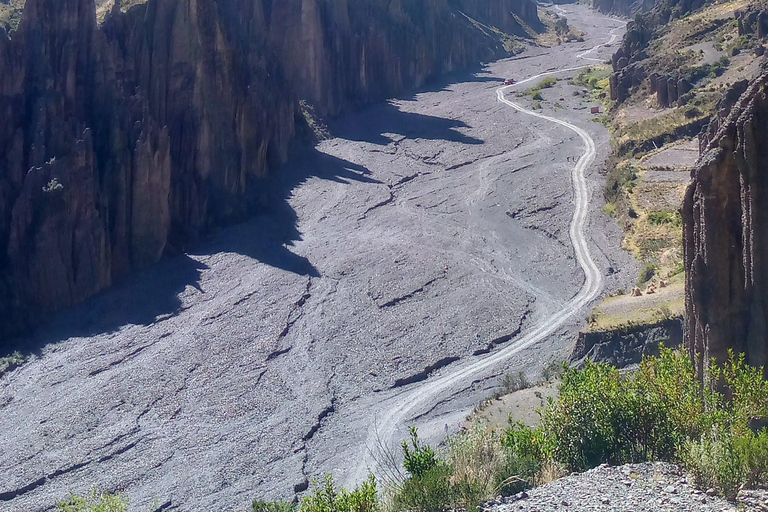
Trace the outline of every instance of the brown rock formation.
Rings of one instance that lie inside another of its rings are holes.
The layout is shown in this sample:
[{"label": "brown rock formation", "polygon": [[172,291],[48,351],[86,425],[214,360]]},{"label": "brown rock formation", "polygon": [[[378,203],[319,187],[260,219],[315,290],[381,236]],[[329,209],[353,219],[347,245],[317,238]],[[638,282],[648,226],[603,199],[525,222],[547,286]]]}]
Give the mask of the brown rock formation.
[{"label": "brown rock formation", "polygon": [[686,344],[692,354],[701,355],[700,370],[705,368],[710,357],[723,362],[729,349],[744,353],[748,362],[754,365],[768,365],[768,262],[764,254],[768,243],[768,175],[765,170],[768,159],[768,72],[747,86],[746,81],[737,84],[726,96],[702,141],[703,154],[686,194],[683,209],[686,276]]},{"label": "brown rock formation", "polygon": [[243,219],[249,210],[247,198],[270,168],[285,160],[295,127],[297,96],[310,101],[321,114],[333,114],[422,85],[428,78],[506,54],[500,36],[482,24],[517,33],[541,25],[531,0],[428,0],[151,0],[122,14],[119,0],[102,25],[97,24],[94,0],[28,0],[18,29],[10,36],[0,27],[0,109],[4,121],[0,127],[0,337],[17,332],[48,314],[97,293],[131,270],[152,264],[171,248],[179,250],[211,227]]}]

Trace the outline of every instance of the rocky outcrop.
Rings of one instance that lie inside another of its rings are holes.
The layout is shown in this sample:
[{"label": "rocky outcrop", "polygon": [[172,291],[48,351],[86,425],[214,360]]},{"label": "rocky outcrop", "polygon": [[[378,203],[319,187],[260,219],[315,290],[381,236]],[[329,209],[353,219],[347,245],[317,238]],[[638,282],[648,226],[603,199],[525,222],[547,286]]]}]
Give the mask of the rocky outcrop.
[{"label": "rocky outcrop", "polygon": [[683,323],[681,318],[674,318],[654,324],[607,331],[580,332],[570,359],[571,364],[578,366],[582,365],[587,359],[596,362],[602,362],[621,368],[639,364],[646,355],[659,356],[659,349],[662,344],[669,348],[675,348],[683,344]]},{"label": "rocky outcrop", "polygon": [[[661,28],[669,22],[702,7],[707,0],[657,0],[647,12],[641,12],[629,23],[621,46],[612,58],[613,73],[610,78],[610,89],[611,99],[620,103],[629,98],[632,90],[638,87],[649,77],[654,78],[654,73],[646,71],[643,60],[647,59],[646,49]],[[691,89],[688,78],[672,74],[668,76],[655,75],[656,81],[650,85],[657,96],[660,106],[665,107],[675,105],[680,97]]]},{"label": "rocky outcrop", "polygon": [[632,16],[637,13],[646,11],[652,8],[655,2],[654,0],[592,0],[592,7],[600,12],[607,14],[613,14],[621,16]]},{"label": "rocky outcrop", "polygon": [[768,9],[759,9],[751,5],[748,9],[735,12],[735,18],[737,22],[739,36],[756,36],[763,39],[768,33]]},{"label": "rocky outcrop", "polygon": [[686,270],[686,344],[692,355],[699,355],[699,369],[704,370],[711,357],[720,362],[727,358],[727,351],[731,349],[745,354],[748,363],[759,366],[768,365],[768,260],[765,255],[768,238],[768,180],[765,163],[768,159],[768,72],[749,84],[745,81],[738,83],[727,93],[701,142],[702,156],[686,193],[683,207],[685,264]]},{"label": "rocky outcrop", "polygon": [[134,269],[150,265],[169,252],[179,251],[212,227],[243,219],[250,211],[248,198],[258,195],[259,179],[287,158],[288,145],[295,133],[298,98],[310,101],[321,114],[334,114],[420,86],[429,78],[507,54],[498,30],[515,32],[539,25],[535,4],[529,0],[490,0],[482,3],[466,0],[403,1],[397,0],[149,0],[122,13],[119,0],[101,25],[97,24],[94,0],[28,0],[16,32],[0,33],[0,183],[0,342],[50,313],[91,296]]},{"label": "rocky outcrop", "polygon": [[653,29],[649,24],[649,19],[639,15],[636,20],[628,23],[626,32],[621,46],[612,57],[611,61],[613,72],[609,79],[611,100],[621,102],[628,98],[632,89],[639,86],[645,79],[647,75],[641,61],[646,58],[645,49],[653,36]]}]

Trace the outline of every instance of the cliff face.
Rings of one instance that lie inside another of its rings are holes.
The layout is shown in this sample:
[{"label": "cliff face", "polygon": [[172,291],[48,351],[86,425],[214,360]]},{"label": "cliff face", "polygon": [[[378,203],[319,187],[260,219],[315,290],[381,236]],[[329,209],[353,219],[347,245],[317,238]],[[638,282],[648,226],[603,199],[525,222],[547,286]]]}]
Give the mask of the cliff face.
[{"label": "cliff face", "polygon": [[768,242],[768,177],[765,164],[768,158],[768,72],[748,85],[746,81],[736,84],[720,104],[718,116],[713,120],[701,143],[703,153],[685,197],[683,208],[686,279],[686,344],[692,354],[702,354],[703,367],[712,358],[722,362],[731,348],[746,355],[747,363],[768,366],[768,262],[765,253]]},{"label": "cliff face", "polygon": [[2,317],[14,319],[9,331],[28,323],[35,316],[80,301],[106,287],[127,271],[157,262],[171,243],[183,243],[212,224],[244,215],[243,195],[248,178],[265,174],[268,160],[283,160],[293,128],[293,99],[281,94],[279,84],[269,78],[264,62],[251,56],[236,42],[236,32],[222,22],[212,0],[157,0],[126,15],[117,14],[102,27],[97,26],[93,0],[29,1],[12,40],[3,33],[0,45],[0,102],[6,121],[0,129],[0,239],[5,250],[0,265],[4,285]]},{"label": "cliff face", "polygon": [[606,14],[613,14],[623,16],[631,16],[638,12],[642,12],[651,9],[654,5],[654,0],[592,0],[592,5],[594,9]]},{"label": "cliff face", "polygon": [[497,58],[506,54],[502,43],[495,33],[477,27],[470,18],[512,34],[525,35],[522,22],[536,28],[540,26],[535,3],[528,0],[496,0],[481,2],[470,0],[436,0],[432,1],[382,0],[353,1],[341,0],[283,0],[279,2],[264,1],[267,45],[276,52],[282,66],[299,96],[314,104],[322,115],[333,115],[352,107],[386,98],[400,91],[421,86],[431,77],[468,67],[479,61]]},{"label": "cliff face", "polygon": [[333,114],[422,85],[428,78],[506,54],[500,37],[482,22],[510,32],[539,26],[535,4],[529,0],[492,0],[480,3],[467,0],[226,0],[152,0],[121,13],[119,0],[101,26],[96,21],[94,0],[28,0],[17,30],[10,36],[0,27],[0,163],[0,340],[29,326],[48,313],[90,297],[130,271],[154,263],[167,252],[179,250],[210,227],[240,220],[248,213],[248,198],[259,186],[258,179],[286,158],[295,127],[297,97],[309,100],[322,114]]}]

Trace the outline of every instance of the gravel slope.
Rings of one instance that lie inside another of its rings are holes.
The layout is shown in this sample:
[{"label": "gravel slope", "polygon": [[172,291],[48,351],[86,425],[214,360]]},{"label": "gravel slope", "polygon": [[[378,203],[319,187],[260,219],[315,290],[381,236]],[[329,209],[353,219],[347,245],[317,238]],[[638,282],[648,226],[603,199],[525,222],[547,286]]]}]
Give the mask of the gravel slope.
[{"label": "gravel slope", "polygon": [[[430,89],[371,108],[332,124],[336,137],[311,150],[297,150],[295,159],[269,184],[263,214],[249,223],[216,234],[191,253],[167,260],[68,313],[27,341],[37,356],[0,380],[0,511],[44,511],[71,490],[85,493],[92,485],[125,491],[140,510],[156,500],[170,510],[224,510],[242,507],[255,497],[289,498],[306,487],[310,478],[329,471],[349,481],[367,445],[368,428],[380,421],[381,403],[505,344],[561,309],[585,282],[568,235],[574,205],[570,176],[574,159],[582,154],[582,141],[574,133],[542,120],[529,119],[496,101],[495,91],[506,76],[523,77],[574,64],[577,55],[604,41],[621,22],[569,5],[569,20],[588,35],[584,43],[532,50],[520,58],[495,63],[470,76],[452,77]],[[504,372],[526,370],[533,378],[550,360],[563,358],[586,310],[540,342],[507,361],[445,390],[440,397],[410,412],[404,423],[417,423],[429,440],[438,440],[486,395]],[[637,276],[630,256],[619,251],[620,230],[599,213],[602,181],[595,165],[586,171],[592,209],[586,227],[608,290],[625,287]],[[600,124],[589,122],[588,105],[564,81],[545,93],[542,110],[586,129],[595,141],[598,163],[608,154],[608,134]],[[606,59],[611,50],[603,48],[591,56]]]},{"label": "gravel slope", "polygon": [[[675,512],[679,511],[702,512],[728,512],[737,510],[737,506],[719,497],[709,495],[693,487],[678,466],[666,463],[647,463],[612,467],[605,465],[583,473],[569,476],[510,498],[503,502],[488,504],[485,508],[486,512],[550,512],[559,511],[582,512]],[[758,510],[765,496],[745,496],[739,509]]]}]

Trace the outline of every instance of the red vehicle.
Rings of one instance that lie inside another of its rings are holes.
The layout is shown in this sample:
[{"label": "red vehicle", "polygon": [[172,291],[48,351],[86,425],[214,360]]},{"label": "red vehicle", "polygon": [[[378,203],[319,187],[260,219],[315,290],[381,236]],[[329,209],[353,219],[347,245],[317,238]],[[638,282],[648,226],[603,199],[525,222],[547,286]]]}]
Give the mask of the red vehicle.
[{"label": "red vehicle", "polygon": [[516,80],[512,78],[508,78],[504,83],[505,86],[512,85],[516,83]]}]

